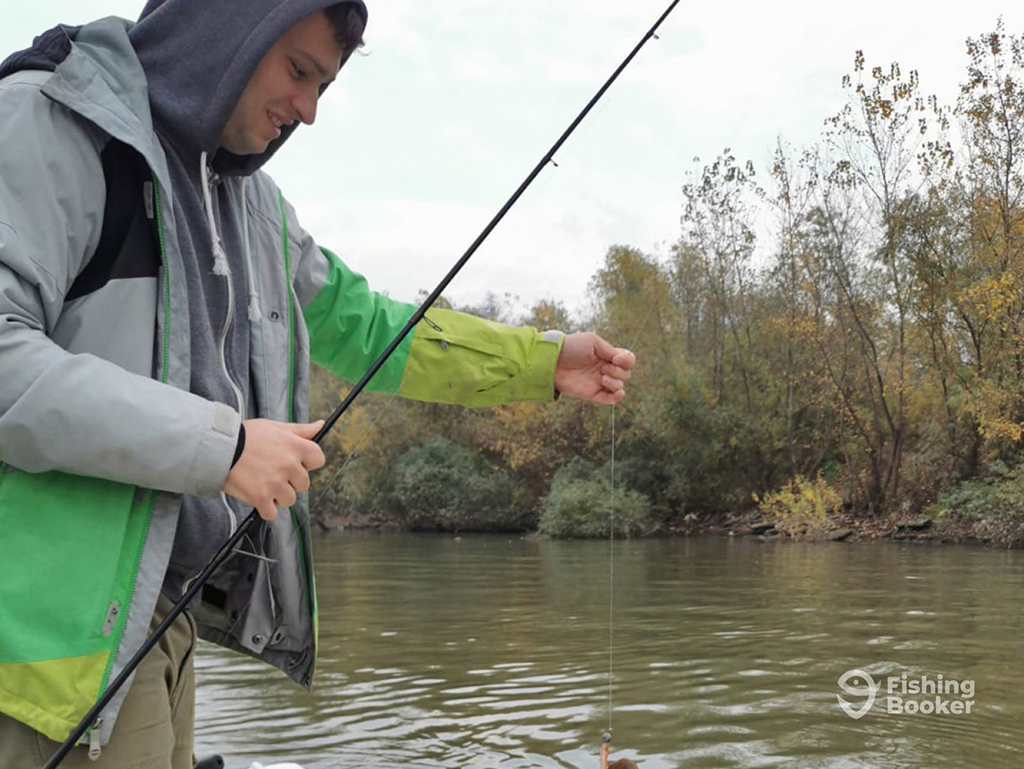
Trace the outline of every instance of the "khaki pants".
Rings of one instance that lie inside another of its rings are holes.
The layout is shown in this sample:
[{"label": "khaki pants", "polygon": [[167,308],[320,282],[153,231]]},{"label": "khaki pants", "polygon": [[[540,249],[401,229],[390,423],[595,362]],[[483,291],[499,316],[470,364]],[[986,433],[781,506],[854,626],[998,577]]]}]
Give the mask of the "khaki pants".
[{"label": "khaki pants", "polygon": [[[61,769],[193,769],[195,682],[193,656],[196,640],[195,620],[185,611],[172,625],[157,645],[142,661],[118,717],[109,744],[103,747],[100,759],[94,762],[88,759],[88,746],[75,747],[60,764]],[[40,769],[61,746],[13,719],[0,713],[0,769]],[[161,594],[151,626],[152,631],[174,604]]]}]

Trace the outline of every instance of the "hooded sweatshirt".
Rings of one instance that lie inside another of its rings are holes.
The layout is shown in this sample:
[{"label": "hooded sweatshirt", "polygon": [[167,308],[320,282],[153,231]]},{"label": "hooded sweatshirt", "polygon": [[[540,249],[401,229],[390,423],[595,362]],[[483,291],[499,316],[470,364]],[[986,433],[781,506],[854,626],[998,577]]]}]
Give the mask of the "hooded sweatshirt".
[{"label": "hooded sweatshirt", "polygon": [[[282,127],[281,135],[260,155],[238,156],[219,148],[222,132],[252,74],[271,46],[294,24],[332,4],[329,0],[249,0],[243,4],[216,0],[150,0],[128,35],[146,74],[155,129],[166,154],[175,198],[175,219],[188,288],[191,349],[191,393],[234,407],[244,419],[257,416],[249,386],[250,320],[259,321],[252,255],[243,236],[245,215],[241,201],[244,178],[259,169],[293,133],[297,124]],[[190,577],[197,575],[248,512],[240,502],[223,494],[214,499],[185,496],[163,592],[177,600]],[[366,21],[366,7],[358,0],[349,3]],[[237,182],[228,184],[220,183],[226,177]]]}]

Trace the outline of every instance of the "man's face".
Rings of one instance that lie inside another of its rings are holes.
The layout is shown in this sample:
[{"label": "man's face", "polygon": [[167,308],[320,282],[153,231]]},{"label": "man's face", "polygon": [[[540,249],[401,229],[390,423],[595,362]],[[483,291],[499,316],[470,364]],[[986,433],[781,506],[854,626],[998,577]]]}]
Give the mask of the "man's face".
[{"label": "man's face", "polygon": [[237,155],[262,154],[271,142],[280,136],[280,128],[297,120],[309,125],[315,121],[317,102],[321,86],[336,78],[343,52],[335,41],[334,32],[324,12],[317,12],[293,26],[270,48],[251,77],[222,133],[220,146]]}]

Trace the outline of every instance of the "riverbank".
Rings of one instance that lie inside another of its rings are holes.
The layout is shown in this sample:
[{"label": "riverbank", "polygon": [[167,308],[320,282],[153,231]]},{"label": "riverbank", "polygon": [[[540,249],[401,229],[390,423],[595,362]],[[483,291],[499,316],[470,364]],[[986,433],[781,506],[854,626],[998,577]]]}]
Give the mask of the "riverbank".
[{"label": "riverbank", "polygon": [[[753,511],[748,513],[728,514],[687,514],[676,525],[650,532],[649,537],[677,536],[681,537],[709,535],[756,538],[761,540],[782,539],[817,542],[909,541],[930,542],[938,544],[978,544],[1005,547],[995,536],[979,536],[968,527],[928,516],[906,517],[881,516],[867,519],[840,515],[823,522],[771,520]],[[400,521],[357,514],[327,516],[320,527],[322,531],[351,530],[407,531]]]},{"label": "riverbank", "polygon": [[990,539],[979,538],[964,530],[959,530],[947,522],[924,516],[909,518],[880,517],[867,519],[848,516],[838,516],[825,521],[786,521],[766,518],[756,512],[741,514],[700,516],[691,513],[670,533],[678,535],[712,534],[734,537],[754,537],[762,539],[791,539],[800,541],[849,542],[872,540],[908,540],[951,544],[966,543],[991,543]]}]

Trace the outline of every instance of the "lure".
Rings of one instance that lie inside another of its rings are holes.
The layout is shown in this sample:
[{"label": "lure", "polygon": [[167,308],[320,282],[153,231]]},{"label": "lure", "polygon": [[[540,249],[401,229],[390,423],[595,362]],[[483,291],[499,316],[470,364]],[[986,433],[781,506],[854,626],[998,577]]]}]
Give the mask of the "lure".
[{"label": "lure", "polygon": [[638,769],[637,764],[630,760],[625,758],[619,759],[610,764],[608,763],[609,759],[611,740],[611,732],[605,732],[602,737],[602,745],[600,751],[600,769]]}]

